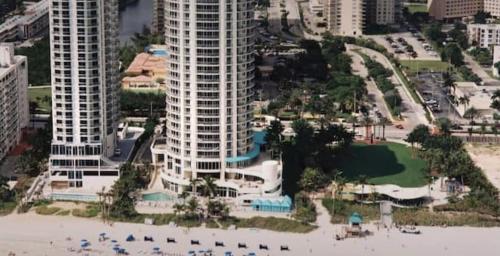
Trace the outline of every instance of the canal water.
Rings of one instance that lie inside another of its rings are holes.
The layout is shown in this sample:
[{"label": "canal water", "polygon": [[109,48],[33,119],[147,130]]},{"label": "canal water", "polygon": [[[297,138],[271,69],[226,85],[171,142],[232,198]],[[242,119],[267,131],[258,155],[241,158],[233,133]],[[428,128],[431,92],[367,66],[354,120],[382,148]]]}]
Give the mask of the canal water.
[{"label": "canal water", "polygon": [[141,33],[144,26],[151,27],[153,12],[153,0],[139,0],[129,4],[120,11],[120,31],[119,38],[122,45],[130,41],[130,37],[131,39],[135,33]]}]

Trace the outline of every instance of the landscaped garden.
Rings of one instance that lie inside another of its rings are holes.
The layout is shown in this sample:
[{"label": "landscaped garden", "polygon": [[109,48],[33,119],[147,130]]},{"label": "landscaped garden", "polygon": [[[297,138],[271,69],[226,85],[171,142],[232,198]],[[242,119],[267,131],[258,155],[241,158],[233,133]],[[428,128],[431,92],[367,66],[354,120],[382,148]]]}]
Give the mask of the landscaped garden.
[{"label": "landscaped garden", "polygon": [[403,187],[418,187],[426,184],[425,166],[425,162],[417,156],[412,156],[411,148],[405,145],[396,143],[384,143],[375,145],[359,144],[354,144],[347,153],[339,157],[338,168],[349,181],[357,181],[361,175],[367,176],[367,182],[377,185],[384,184],[394,184]]},{"label": "landscaped garden", "polygon": [[28,97],[30,102],[36,102],[37,106],[37,110],[43,113],[49,113],[51,110],[51,87],[47,87],[43,86],[45,87],[30,87],[28,90]]},{"label": "landscaped garden", "polygon": [[403,67],[412,73],[415,73],[426,70],[430,71],[439,72],[447,72],[451,65],[447,62],[440,61],[422,60],[401,60],[400,62]]}]

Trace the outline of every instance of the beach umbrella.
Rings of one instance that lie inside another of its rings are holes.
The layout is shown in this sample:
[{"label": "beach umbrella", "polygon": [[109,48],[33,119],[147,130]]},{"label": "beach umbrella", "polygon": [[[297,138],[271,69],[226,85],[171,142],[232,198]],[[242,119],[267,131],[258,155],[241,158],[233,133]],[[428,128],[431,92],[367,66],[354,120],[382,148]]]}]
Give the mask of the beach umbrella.
[{"label": "beach umbrella", "polygon": [[99,236],[103,237],[107,234],[104,232],[99,234],[101,235]]},{"label": "beach umbrella", "polygon": [[155,251],[159,251],[161,249],[158,247],[154,247],[153,250]]},{"label": "beach umbrella", "polygon": [[133,235],[131,233],[126,239],[127,242],[135,241],[135,239]]},{"label": "beach umbrella", "polygon": [[112,243],[117,243],[117,240],[111,240]]}]

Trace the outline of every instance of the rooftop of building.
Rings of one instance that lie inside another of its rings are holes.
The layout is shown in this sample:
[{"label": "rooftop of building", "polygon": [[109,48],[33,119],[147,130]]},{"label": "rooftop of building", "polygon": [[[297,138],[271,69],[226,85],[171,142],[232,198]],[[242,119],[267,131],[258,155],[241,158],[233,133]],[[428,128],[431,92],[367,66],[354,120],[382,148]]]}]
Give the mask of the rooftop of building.
[{"label": "rooftop of building", "polygon": [[160,71],[164,72],[166,69],[166,56],[156,56],[152,54],[148,53],[139,53],[134,59],[126,71],[126,74],[141,74],[153,71]]},{"label": "rooftop of building", "polygon": [[8,30],[12,29],[20,24],[28,24],[38,19],[42,16],[48,14],[49,8],[49,0],[42,0],[39,2],[25,2],[25,8],[24,15],[16,15],[11,17],[7,19],[4,23],[0,24],[0,31]]}]

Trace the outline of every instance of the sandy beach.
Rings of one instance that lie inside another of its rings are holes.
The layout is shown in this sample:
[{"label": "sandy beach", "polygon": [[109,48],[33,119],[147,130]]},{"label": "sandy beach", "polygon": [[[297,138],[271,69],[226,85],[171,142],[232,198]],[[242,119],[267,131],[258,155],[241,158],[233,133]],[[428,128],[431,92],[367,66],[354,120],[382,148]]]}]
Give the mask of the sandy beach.
[{"label": "sandy beach", "polygon": [[[452,256],[463,255],[497,255],[500,250],[498,239],[500,235],[500,228],[473,228],[467,227],[451,228],[421,227],[422,235],[403,234],[396,230],[378,230],[373,225],[364,227],[376,233],[372,236],[361,239],[348,239],[340,242],[333,239],[335,233],[342,226],[329,224],[307,234],[292,234],[250,229],[226,230],[199,228],[188,229],[179,227],[155,226],[140,224],[116,223],[112,226],[104,224],[97,219],[88,219],[72,217],[44,216],[29,213],[22,215],[14,214],[0,218],[0,255],[6,255],[10,252],[21,255],[114,255],[111,241],[98,242],[99,233],[106,232],[109,239],[114,239],[132,255],[152,255],[153,247],[159,247],[167,255],[186,255],[189,250],[213,249],[217,256],[231,250],[234,255],[243,255],[253,251],[258,255],[357,255],[361,256],[374,255],[386,256],[391,255],[419,256],[426,255]],[[68,248],[79,249],[81,238],[91,241],[91,252],[69,252]],[[126,237],[132,233],[138,240],[134,242],[125,242]],[[245,242],[249,249],[237,249],[237,242]],[[153,236],[154,242],[142,242],[144,235]],[[190,239],[200,240],[201,246],[190,246]],[[259,250],[258,245],[262,243],[270,246],[268,251]],[[177,243],[166,244],[166,237],[175,237]],[[280,251],[280,245],[288,245],[290,249],[289,253]],[[214,241],[224,241],[225,247],[214,247]],[[320,216],[323,221],[328,219],[328,216]],[[71,241],[66,240],[71,236]]]}]

